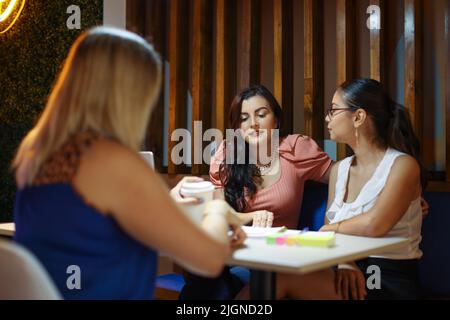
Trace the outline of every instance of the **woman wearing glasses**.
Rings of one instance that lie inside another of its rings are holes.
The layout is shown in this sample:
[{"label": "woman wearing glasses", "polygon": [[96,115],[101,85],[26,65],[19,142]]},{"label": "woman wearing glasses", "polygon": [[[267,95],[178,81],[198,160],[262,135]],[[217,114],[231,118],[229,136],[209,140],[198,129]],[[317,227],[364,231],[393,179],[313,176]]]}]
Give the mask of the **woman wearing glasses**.
[{"label": "woman wearing glasses", "polygon": [[[328,207],[326,217],[326,224],[321,230],[368,237],[401,236],[410,239],[407,246],[381,254],[338,269],[336,283],[339,290],[343,297],[362,298],[367,293],[367,299],[415,299],[421,297],[418,282],[418,260],[422,254],[420,249],[422,213],[421,202],[421,194],[426,185],[426,173],[419,159],[419,142],[413,131],[412,124],[404,107],[397,104],[391,100],[380,83],[369,79],[356,79],[342,85],[334,95],[332,108],[326,118],[331,139],[339,143],[345,143],[353,150],[354,155],[334,164],[330,175]],[[368,266],[378,266],[381,272],[381,289],[366,290],[364,275]]]}]

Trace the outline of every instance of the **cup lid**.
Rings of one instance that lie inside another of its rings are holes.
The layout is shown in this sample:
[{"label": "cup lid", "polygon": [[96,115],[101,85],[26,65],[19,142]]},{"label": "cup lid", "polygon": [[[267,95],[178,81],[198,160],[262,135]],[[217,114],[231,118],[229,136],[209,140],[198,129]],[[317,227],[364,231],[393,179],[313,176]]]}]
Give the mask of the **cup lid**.
[{"label": "cup lid", "polygon": [[181,194],[189,194],[207,192],[213,191],[215,189],[213,184],[209,181],[201,181],[199,182],[186,182],[182,184],[180,191]]}]

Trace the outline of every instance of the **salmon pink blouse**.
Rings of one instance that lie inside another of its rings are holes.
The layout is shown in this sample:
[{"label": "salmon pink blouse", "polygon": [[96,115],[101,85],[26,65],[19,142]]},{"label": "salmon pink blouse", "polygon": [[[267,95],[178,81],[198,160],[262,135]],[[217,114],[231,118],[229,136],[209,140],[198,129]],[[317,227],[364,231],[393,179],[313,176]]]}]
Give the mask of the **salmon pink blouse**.
[{"label": "salmon pink blouse", "polygon": [[[248,206],[244,212],[250,212],[258,210],[267,210],[274,213],[274,219],[273,226],[285,226],[292,229],[296,229],[298,225],[303,196],[304,184],[306,180],[310,180],[319,181],[331,166],[332,161],[311,138],[298,134],[293,135],[289,135],[281,139],[279,147],[280,163],[281,172],[277,181],[270,186],[259,190],[255,193],[252,199],[248,199]],[[210,169],[210,180],[218,187],[222,187],[219,175],[219,168],[224,158],[224,140],[211,160]]]}]

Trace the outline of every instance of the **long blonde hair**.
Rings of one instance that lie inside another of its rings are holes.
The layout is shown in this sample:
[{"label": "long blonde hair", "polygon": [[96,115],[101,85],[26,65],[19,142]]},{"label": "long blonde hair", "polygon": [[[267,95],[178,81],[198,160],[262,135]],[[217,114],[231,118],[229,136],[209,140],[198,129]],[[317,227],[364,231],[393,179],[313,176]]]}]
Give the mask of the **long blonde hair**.
[{"label": "long blonde hair", "polygon": [[124,145],[137,151],[142,143],[151,112],[159,96],[161,83],[161,62],[158,55],[150,44],[136,34],[122,30],[106,27],[96,27],[80,35],[73,45],[65,62],[62,70],[50,95],[46,106],[37,124],[26,136],[21,143],[13,163],[13,168],[24,174],[25,183],[30,186],[44,161],[62,146],[74,134],[88,130],[92,130],[115,139]]}]

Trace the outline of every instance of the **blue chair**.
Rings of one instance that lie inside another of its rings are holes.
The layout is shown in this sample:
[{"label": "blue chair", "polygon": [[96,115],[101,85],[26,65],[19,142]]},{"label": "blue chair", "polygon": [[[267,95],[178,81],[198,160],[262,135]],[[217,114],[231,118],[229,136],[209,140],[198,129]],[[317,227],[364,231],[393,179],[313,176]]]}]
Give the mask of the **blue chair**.
[{"label": "blue chair", "polygon": [[307,181],[305,184],[304,193],[300,215],[298,229],[303,230],[305,227],[312,231],[317,231],[323,226],[325,217],[325,213],[327,205],[328,191],[328,185],[312,181]]},{"label": "blue chair", "polygon": [[177,300],[182,289],[185,283],[185,281],[182,274],[176,273],[167,274],[159,275],[156,280],[155,293],[155,299],[160,300]]},{"label": "blue chair", "polygon": [[450,233],[448,229],[450,226],[450,216],[448,208],[450,207],[450,196],[446,193],[429,192],[425,194],[425,198],[430,206],[429,215],[424,219],[422,229],[422,237],[421,248],[423,252],[423,256],[420,262],[419,267],[421,285],[427,297],[436,298],[450,298],[450,249],[446,246],[450,245]]}]

